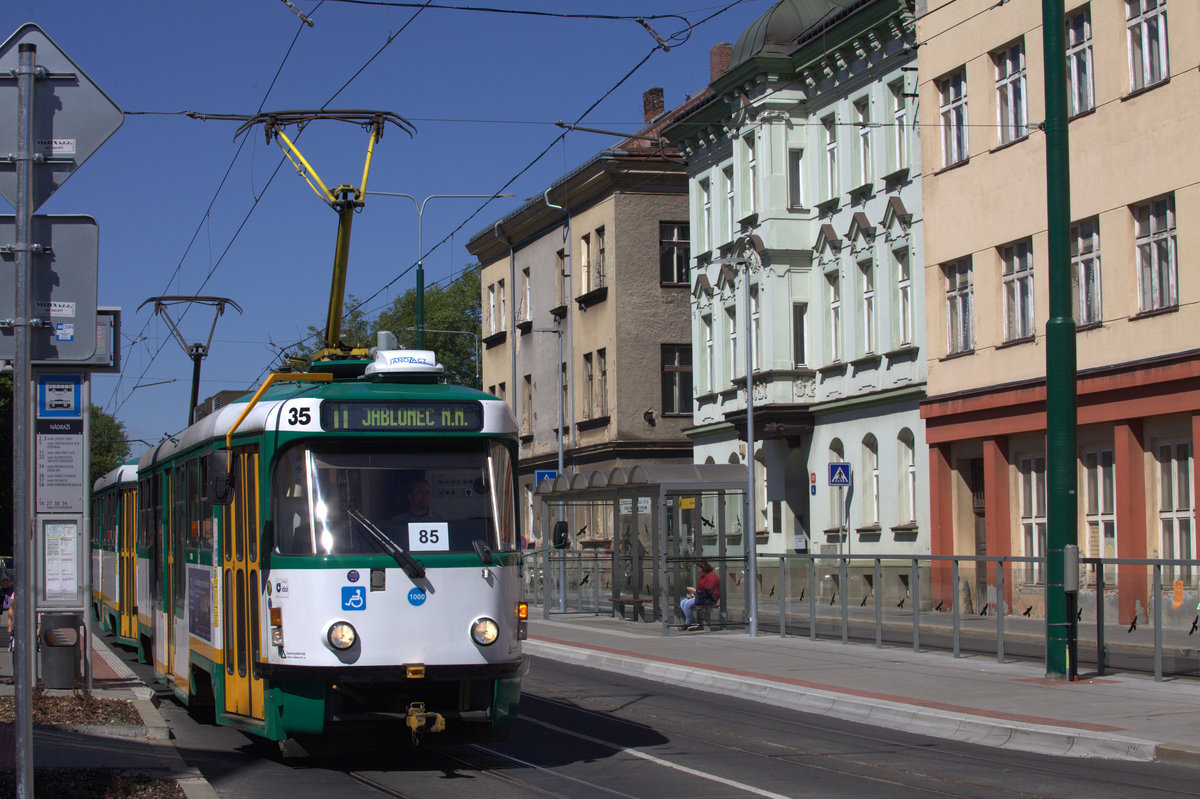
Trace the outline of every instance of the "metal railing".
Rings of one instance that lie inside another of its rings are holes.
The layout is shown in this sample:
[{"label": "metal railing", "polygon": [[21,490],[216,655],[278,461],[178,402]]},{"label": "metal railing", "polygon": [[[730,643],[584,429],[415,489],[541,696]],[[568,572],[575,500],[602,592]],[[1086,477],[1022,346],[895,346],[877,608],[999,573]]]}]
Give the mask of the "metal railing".
[{"label": "metal railing", "polygon": [[[1010,658],[1045,659],[1045,558],[1014,556],[924,556],[761,553],[757,556],[759,631],[867,644],[953,651],[954,656],[994,654],[1000,663]],[[1081,558],[1076,619],[1078,670],[1102,675],[1112,670],[1152,673],[1157,681],[1167,675],[1200,677],[1200,592],[1197,588],[1200,559]],[[635,575],[608,551],[565,550],[540,553],[525,560],[524,585],[527,600],[542,607],[545,619],[554,613],[605,615],[624,613],[631,606],[644,620],[661,622],[665,636],[682,618],[678,605],[685,585],[694,584],[694,557],[669,557],[651,569],[649,558]],[[748,625],[749,590],[744,558],[708,558],[722,578],[722,595],[716,625],[728,628]]]}]

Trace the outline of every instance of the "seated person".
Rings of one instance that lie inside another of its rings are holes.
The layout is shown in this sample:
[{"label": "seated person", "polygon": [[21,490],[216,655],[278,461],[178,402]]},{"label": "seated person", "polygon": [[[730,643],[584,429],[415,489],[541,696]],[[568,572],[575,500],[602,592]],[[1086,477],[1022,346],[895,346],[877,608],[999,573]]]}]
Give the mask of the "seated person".
[{"label": "seated person", "polygon": [[713,568],[706,560],[702,560],[697,563],[697,569],[701,574],[695,587],[689,585],[685,590],[686,597],[679,603],[684,615],[685,623],[682,629],[691,630],[701,630],[701,625],[694,620],[693,607],[711,607],[716,605],[720,598],[720,580]]},{"label": "seated person", "polygon": [[408,505],[407,511],[397,514],[391,521],[422,521],[431,519],[432,489],[430,483],[424,479],[418,479],[409,485],[406,493]]}]

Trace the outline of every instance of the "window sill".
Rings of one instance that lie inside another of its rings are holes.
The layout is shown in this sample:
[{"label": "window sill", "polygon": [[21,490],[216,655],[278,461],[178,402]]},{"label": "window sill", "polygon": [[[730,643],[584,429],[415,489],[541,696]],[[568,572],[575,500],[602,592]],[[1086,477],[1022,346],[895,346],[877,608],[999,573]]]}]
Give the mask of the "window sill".
[{"label": "window sill", "polygon": [[939,358],[939,361],[946,361],[964,357],[974,355],[974,348],[970,349],[949,353]]},{"label": "window sill", "polygon": [[528,334],[532,329],[532,324],[533,324],[531,320],[523,320],[525,321],[518,322],[516,326],[522,335]]},{"label": "window sill", "polygon": [[1076,332],[1082,332],[1099,329],[1103,328],[1103,322],[1101,320],[1076,325]]},{"label": "window sill", "polygon": [[882,176],[882,179],[887,183],[900,183],[907,179],[909,175],[909,166],[904,166]]},{"label": "window sill", "polygon": [[850,362],[850,366],[856,371],[866,368],[879,365],[882,361],[882,354],[869,353],[855,359]]},{"label": "window sill", "polygon": [[659,281],[660,288],[669,289],[690,289],[690,284],[686,282],[667,282]]},{"label": "window sill", "polygon": [[608,291],[608,286],[602,286],[573,298],[580,310],[586,310],[590,307],[606,300]]},{"label": "window sill", "polygon": [[559,319],[566,317],[567,313],[567,304],[563,304],[550,309],[550,313],[554,318]]},{"label": "window sill", "polygon": [[608,425],[611,417],[608,415],[603,415],[581,420],[576,423],[576,431],[583,431],[600,428],[604,427]]},{"label": "window sill", "polygon": [[758,222],[758,212],[754,211],[742,218],[737,220],[738,225],[745,228],[752,228],[756,226]]},{"label": "window sill", "polygon": [[967,156],[953,163],[944,166],[933,173],[936,176],[968,165],[971,157]]},{"label": "window sill", "polygon": [[1077,119],[1095,114],[1097,109],[1095,105],[1083,110],[1073,115],[1068,115],[1068,122],[1073,121]]},{"label": "window sill", "polygon": [[522,433],[519,438],[521,444],[525,445],[533,443],[534,435],[531,433]]},{"label": "window sill", "polygon": [[822,377],[845,374],[848,367],[847,363],[840,361],[836,361],[818,368],[816,371]]},{"label": "window sill", "polygon": [[915,521],[909,523],[893,526],[890,529],[893,535],[894,540],[898,542],[915,542],[919,534],[919,528]]},{"label": "window sill", "polygon": [[486,348],[491,348],[504,342],[507,337],[507,330],[500,330],[482,339],[482,342]]},{"label": "window sill", "polygon": [[1170,82],[1170,77],[1169,75],[1155,83],[1131,91],[1120,98],[1121,102],[1133,99],[1149,92]]},{"label": "window sill", "polygon": [[1176,312],[1180,309],[1178,305],[1171,306],[1143,311],[1129,317],[1130,321],[1139,320]]},{"label": "window sill", "polygon": [[873,193],[874,184],[873,181],[867,181],[848,190],[848,194],[854,199],[861,198],[865,198],[869,196]]},{"label": "window sill", "polygon": [[837,209],[840,203],[840,196],[834,196],[818,203],[814,206],[820,213],[828,212],[832,212]]},{"label": "window sill", "polygon": [[860,535],[869,534],[879,534],[883,530],[878,522],[872,524],[856,528],[855,532]]},{"label": "window sill", "polygon": [[992,148],[988,153],[995,153],[1012,147],[1029,139],[1030,134],[1028,132],[1023,135],[1006,142],[1001,143]]},{"label": "window sill", "polygon": [[1027,344],[1036,341],[1036,335],[1033,334],[1004,341],[999,344],[995,347],[996,350],[1000,350],[1018,346],[1023,344]]},{"label": "window sill", "polygon": [[911,344],[906,344],[886,352],[883,355],[890,360],[899,360],[908,357],[914,356],[919,354],[920,350],[918,346]]}]

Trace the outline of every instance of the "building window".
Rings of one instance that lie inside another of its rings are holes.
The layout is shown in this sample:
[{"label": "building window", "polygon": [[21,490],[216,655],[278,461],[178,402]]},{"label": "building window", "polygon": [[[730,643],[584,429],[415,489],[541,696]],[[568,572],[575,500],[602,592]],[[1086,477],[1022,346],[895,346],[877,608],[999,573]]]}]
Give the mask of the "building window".
[{"label": "building window", "polygon": [[713,233],[712,222],[712,207],[711,188],[709,180],[705,179],[699,182],[702,210],[702,225],[700,241],[702,250],[706,252],[712,250],[712,237]]},{"label": "building window", "polygon": [[869,526],[879,526],[880,514],[878,445],[874,436],[869,434],[863,439],[863,472],[867,482],[864,500],[864,525]]},{"label": "building window", "polygon": [[662,399],[661,409],[663,414],[690,414],[692,410],[692,354],[690,344],[665,344],[661,345]]},{"label": "building window", "polygon": [[1072,271],[1072,277],[1077,298],[1077,310],[1076,321],[1078,325],[1100,324],[1102,320],[1101,293],[1101,267],[1098,217],[1094,217],[1072,225],[1070,248]]},{"label": "building window", "polygon": [[722,172],[726,190],[725,214],[726,220],[726,231],[727,241],[732,241],[736,235],[736,217],[737,219],[735,188],[733,173],[733,166],[728,166]]},{"label": "building window", "polygon": [[[1085,513],[1087,557],[1117,558],[1115,499],[1114,451],[1110,449],[1088,450],[1083,453],[1083,462],[1085,474]],[[1116,579],[1116,564],[1105,565],[1105,583],[1112,584]]]},{"label": "building window", "polygon": [[1173,194],[1134,207],[1140,300],[1140,311],[1145,312],[1178,306],[1177,273],[1176,232]]},{"label": "building window", "polygon": [[589,419],[593,418],[594,406],[595,378],[594,372],[593,353],[585,353],[583,356],[584,386],[583,409],[583,419]]},{"label": "building window", "polygon": [[840,362],[842,356],[841,347],[841,297],[840,274],[836,270],[826,274],[826,278],[830,311],[828,332],[830,344],[829,348],[830,362]]},{"label": "building window", "polygon": [[789,207],[794,209],[804,207],[803,148],[793,148],[788,151],[788,171]]},{"label": "building window", "polygon": [[746,166],[746,184],[744,188],[746,196],[745,206],[747,214],[754,214],[757,210],[758,172],[756,145],[756,136],[752,133],[743,138],[746,148],[747,161]]},{"label": "building window", "polygon": [[736,314],[736,309],[732,306],[726,308],[726,319],[729,347],[726,353],[722,386],[732,384],[733,377],[739,373],[737,369],[737,344],[738,334]]},{"label": "building window", "polygon": [[837,151],[838,145],[835,118],[831,115],[822,120],[825,136],[825,167],[823,175],[823,193],[826,200],[838,196],[838,162]]},{"label": "building window", "polygon": [[593,270],[594,272],[594,283],[591,288],[598,288],[606,285],[606,232],[604,227],[598,227],[595,232],[595,246]]},{"label": "building window", "polygon": [[596,287],[593,285],[594,277],[592,270],[591,234],[585,234],[580,237],[579,260],[581,279],[579,289],[580,293],[584,294]]},{"label": "building window", "polygon": [[[1020,476],[1021,506],[1022,556],[1042,558],[1045,552],[1045,541],[1047,525],[1046,510],[1046,460],[1043,455],[1021,457],[1018,462]],[[1041,583],[1041,571],[1038,563],[1025,563],[1026,583]]]},{"label": "building window", "polygon": [[502,401],[506,401],[506,385],[503,381],[499,383],[497,388],[498,392],[497,397]]},{"label": "building window", "polygon": [[940,109],[942,136],[943,166],[951,166],[968,158],[966,73],[964,67],[937,82],[940,98]]},{"label": "building window", "polygon": [[898,440],[899,445],[901,485],[899,496],[899,519],[901,523],[914,523],[916,519],[917,495],[916,479],[917,473],[915,454],[915,441],[912,432],[906,428],[901,430]]},{"label": "building window", "polygon": [[792,339],[793,365],[798,368],[806,366],[808,362],[807,357],[807,303],[794,303],[792,307]]},{"label": "building window", "polygon": [[607,386],[607,369],[606,350],[602,348],[596,351],[596,367],[598,375],[598,380],[596,402],[596,409],[599,416],[607,416],[609,411],[607,401],[608,397]]},{"label": "building window", "polygon": [[949,354],[968,352],[973,349],[973,282],[971,257],[968,257],[943,265],[943,270],[946,280],[947,324],[948,337],[947,346]]},{"label": "building window", "polygon": [[703,383],[706,392],[713,392],[715,374],[714,367],[714,352],[713,319],[711,314],[705,314],[701,319],[704,340]]},{"label": "building window", "polygon": [[901,345],[911,344],[913,340],[913,292],[908,249],[893,251],[893,258],[896,264],[898,316],[898,340]]},{"label": "building window", "polygon": [[858,263],[858,267],[860,282],[860,292],[862,300],[862,338],[863,352],[867,354],[876,352],[876,303],[875,280],[875,267],[872,259]]},{"label": "building window", "polygon": [[557,290],[557,305],[562,306],[566,304],[570,299],[569,278],[568,265],[565,250],[558,250],[556,256]]},{"label": "building window", "polygon": [[892,126],[889,138],[889,165],[892,172],[898,171],[908,166],[907,152],[908,143],[907,136],[907,109],[903,79],[888,85],[889,108]]},{"label": "building window", "polygon": [[496,284],[497,288],[498,306],[498,317],[495,322],[494,328],[500,330],[505,330],[507,327],[506,321],[507,317],[505,284],[504,280],[498,280]]},{"label": "building window", "polygon": [[678,222],[660,222],[660,282],[671,284],[687,284],[689,272],[688,265],[690,259],[689,228],[688,223]]},{"label": "building window", "polygon": [[758,286],[750,286],[751,314],[751,361],[752,369],[756,371],[760,368],[761,326],[761,318]]},{"label": "building window", "polygon": [[1024,47],[1023,42],[1019,42],[992,54],[996,72],[997,112],[1000,144],[1005,144],[1028,136],[1026,101],[1026,73]]},{"label": "building window", "polygon": [[497,323],[496,312],[497,308],[496,297],[496,288],[494,283],[488,286],[488,309],[489,333],[493,333],[497,332]]},{"label": "building window", "polygon": [[[1161,546],[1160,558],[1167,559],[1196,559],[1196,552],[1193,532],[1192,465],[1191,442],[1186,440],[1159,442],[1155,451],[1159,467],[1159,498],[1158,509]],[[1163,578],[1169,583],[1178,578],[1190,583],[1193,569],[1189,566],[1165,566]]]},{"label": "building window", "polygon": [[570,417],[569,390],[569,379],[568,366],[566,362],[560,362],[560,379],[561,395],[560,400],[561,404],[556,422],[556,427],[558,427],[560,436],[566,436],[566,428],[565,421]]},{"label": "building window", "polygon": [[1000,248],[1003,276],[1005,327],[1005,341],[1014,341],[1034,337],[1033,280],[1033,265],[1030,238]]},{"label": "building window", "polygon": [[1167,21],[1165,0],[1126,0],[1131,92],[1165,81],[1169,76],[1167,37]]},{"label": "building window", "polygon": [[1069,115],[1073,116],[1092,109],[1094,105],[1093,53],[1090,14],[1090,6],[1086,6],[1066,19],[1067,53]]},{"label": "building window", "polygon": [[[846,521],[844,496],[846,492],[841,489],[836,489],[831,488],[828,493],[830,497],[830,509],[831,513],[830,524],[840,532],[845,526]],[[835,438],[830,442],[827,463],[840,463],[845,462],[844,448],[841,439]]]},{"label": "building window", "polygon": [[864,186],[870,183],[873,177],[872,168],[870,102],[869,97],[864,97],[853,103],[854,122],[858,132],[857,138],[856,163],[856,186]]},{"label": "building window", "polygon": [[518,312],[518,321],[525,322],[531,320],[531,291],[530,270],[529,266],[522,269],[522,297]]},{"label": "building window", "polygon": [[532,420],[533,416],[532,397],[532,376],[529,374],[525,374],[523,380],[522,413],[521,432],[525,435],[532,433]]}]

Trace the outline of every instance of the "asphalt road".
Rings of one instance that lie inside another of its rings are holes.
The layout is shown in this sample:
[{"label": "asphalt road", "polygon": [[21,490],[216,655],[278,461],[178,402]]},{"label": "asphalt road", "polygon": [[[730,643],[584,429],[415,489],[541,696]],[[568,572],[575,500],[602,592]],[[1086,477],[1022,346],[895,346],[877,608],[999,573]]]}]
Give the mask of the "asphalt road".
[{"label": "asphalt road", "polygon": [[[1174,765],[1057,758],[978,747],[900,733],[644,681],[538,658],[533,660],[518,721],[506,743],[412,750],[405,741],[350,741],[341,737],[331,746],[310,746],[306,757],[282,758],[278,747],[192,717],[164,692],[159,710],[172,729],[184,760],[201,771],[222,799],[380,797],[491,799],[626,797],[641,799],[741,797],[1067,797],[1200,796],[1200,769]],[[142,679],[152,683],[152,676],[126,652],[118,649]]]}]

